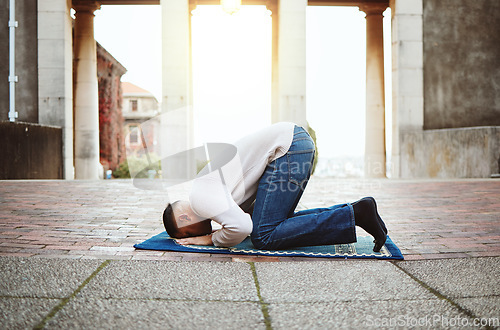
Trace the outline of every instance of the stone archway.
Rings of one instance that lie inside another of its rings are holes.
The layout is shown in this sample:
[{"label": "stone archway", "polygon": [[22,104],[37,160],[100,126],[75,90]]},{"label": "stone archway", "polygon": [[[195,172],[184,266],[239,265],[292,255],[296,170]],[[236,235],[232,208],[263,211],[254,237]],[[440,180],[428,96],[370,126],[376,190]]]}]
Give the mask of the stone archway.
[{"label": "stone archway", "polygon": [[[365,175],[369,177],[385,177],[385,139],[384,98],[382,13],[389,5],[389,0],[355,1],[325,0],[243,0],[243,4],[253,4],[266,5],[272,12],[273,23],[272,110],[272,121],[293,121],[306,127],[306,94],[305,85],[306,73],[305,54],[306,50],[305,33],[306,8],[308,5],[359,6],[367,15],[367,133]],[[192,114],[190,109],[192,100],[190,11],[198,4],[218,4],[219,0],[150,0],[146,1],[122,0],[111,0],[95,1],[73,0],[74,7],[104,4],[135,4],[140,3],[161,4],[163,40],[163,88],[162,109],[165,114],[176,110],[175,122],[164,122],[165,141],[175,141],[175,143],[166,143],[166,149],[161,152],[167,155],[192,148]],[[75,163],[88,164],[76,167],[76,178],[94,178],[93,159],[98,159],[98,149],[93,141],[94,131],[98,131],[98,126],[90,115],[83,115],[83,122],[75,120]],[[88,90],[93,83],[92,74],[77,67],[76,76],[88,76],[90,80],[86,82],[78,80],[75,85],[75,118],[84,113],[83,109],[92,98],[78,97],[79,89]],[[84,42],[74,40],[81,45],[76,56],[84,56],[91,53]],[[85,24],[90,26],[92,22],[88,18]]]}]

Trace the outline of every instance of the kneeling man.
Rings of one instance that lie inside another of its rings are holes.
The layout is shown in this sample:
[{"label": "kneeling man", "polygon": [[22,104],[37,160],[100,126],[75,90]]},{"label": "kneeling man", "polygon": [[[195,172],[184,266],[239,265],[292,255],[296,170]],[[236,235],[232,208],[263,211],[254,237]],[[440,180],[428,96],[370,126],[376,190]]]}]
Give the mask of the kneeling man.
[{"label": "kneeling man", "polygon": [[[178,201],[168,204],[163,214],[163,220],[167,233],[180,244],[209,245],[228,247],[240,244],[249,234],[254,246],[259,249],[275,250],[303,246],[342,244],[356,242],[355,226],[359,226],[374,237],[374,251],[379,252],[386,240],[387,229],[378,213],[375,200],[368,196],[356,202],[294,212],[310,177],[315,153],[315,144],[305,129],[292,123],[281,122],[261,130],[236,142],[236,156],[218,171],[209,171],[212,160],[194,181],[189,201]],[[212,232],[211,220],[221,225],[221,229]]]}]

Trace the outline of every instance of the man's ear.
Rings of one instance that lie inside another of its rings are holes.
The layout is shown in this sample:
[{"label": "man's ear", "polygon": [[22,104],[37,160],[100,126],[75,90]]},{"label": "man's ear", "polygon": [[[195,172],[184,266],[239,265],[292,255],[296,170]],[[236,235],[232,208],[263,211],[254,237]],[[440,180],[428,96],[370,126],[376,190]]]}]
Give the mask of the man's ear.
[{"label": "man's ear", "polygon": [[188,225],[192,223],[192,220],[188,213],[183,213],[179,215],[177,220],[178,222],[178,227],[184,226]]}]

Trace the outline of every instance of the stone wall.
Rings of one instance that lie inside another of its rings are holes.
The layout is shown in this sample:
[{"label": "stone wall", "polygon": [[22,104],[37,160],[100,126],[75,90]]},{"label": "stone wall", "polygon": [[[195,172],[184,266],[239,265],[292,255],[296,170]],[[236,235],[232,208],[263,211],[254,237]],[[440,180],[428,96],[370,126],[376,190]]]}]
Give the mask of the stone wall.
[{"label": "stone wall", "polygon": [[500,125],[500,40],[498,32],[500,28],[500,0],[423,0],[424,77],[424,129],[432,129]]},{"label": "stone wall", "polygon": [[[37,0],[24,0],[22,1],[16,1],[16,7],[15,20],[18,21],[18,26],[15,30],[15,69],[15,73],[18,77],[18,82],[15,87],[16,95],[16,109],[19,121],[38,123],[38,75],[37,40]],[[5,0],[0,2],[0,22],[2,22],[2,28],[0,28],[0,120],[9,120],[8,114],[9,110],[9,29],[8,25],[9,19],[9,1]]]},{"label": "stone wall", "polygon": [[494,174],[499,173],[500,151],[500,126],[491,127],[479,127],[447,129],[428,130],[408,133],[402,135],[402,155],[401,176],[406,178],[410,177],[427,178],[487,178]]},{"label": "stone wall", "polygon": [[[500,2],[493,0],[422,0],[423,79],[423,100],[422,115],[411,117],[412,107],[399,107],[394,117],[399,125],[398,138],[393,140],[399,144],[399,159],[393,158],[399,168],[396,177],[409,178],[486,178],[499,172],[500,150],[500,43],[496,31],[500,29]],[[406,62],[413,53],[393,52],[395,63]],[[393,39],[408,30],[408,26],[396,24],[397,29],[393,34]],[[407,123],[415,123],[407,127],[400,124],[401,116],[413,119]],[[396,98],[400,97],[400,90],[394,89]],[[401,80],[393,79],[393,83],[401,83]],[[415,107],[422,103],[413,102]]]},{"label": "stone wall", "polygon": [[62,156],[62,129],[57,127],[51,127],[28,123],[0,121],[0,138],[2,142],[2,157],[0,157],[0,179],[63,179]]}]

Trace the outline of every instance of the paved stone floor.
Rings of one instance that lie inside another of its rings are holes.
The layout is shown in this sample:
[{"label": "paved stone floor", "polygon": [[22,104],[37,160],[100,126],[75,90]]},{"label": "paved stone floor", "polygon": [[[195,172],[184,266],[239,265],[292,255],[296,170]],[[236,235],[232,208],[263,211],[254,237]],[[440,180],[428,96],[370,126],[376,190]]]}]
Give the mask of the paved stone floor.
[{"label": "paved stone floor", "polygon": [[55,258],[47,259],[32,257],[0,257],[0,329],[243,329],[325,329],[422,328],[443,329],[474,328],[491,329],[500,327],[500,257],[490,257],[403,261],[350,260],[295,262],[187,262],[140,260],[79,260]]},{"label": "paved stone floor", "polygon": [[[283,261],[312,260],[308,258],[276,257],[250,257],[136,250],[133,245],[163,231],[161,213],[168,199],[184,198],[189,190],[186,185],[159,191],[138,189],[128,180],[106,180],[102,181],[0,181],[0,256],[88,259],[160,260],[173,261]],[[500,256],[500,180],[492,179],[456,180],[364,180],[323,178],[313,177],[306,190],[299,206],[303,208],[321,207],[346,202],[351,202],[368,195],[375,197],[379,205],[379,212],[386,223],[391,237],[401,250],[406,260]]]},{"label": "paved stone floor", "polygon": [[133,245],[163,231],[161,213],[168,199],[185,198],[189,187],[179,186],[161,192],[135,188],[130,181],[0,181],[0,329],[9,329],[272,329],[403,328],[500,328],[500,180],[415,181],[391,180],[341,180],[312,178],[299,207],[310,208],[356,200],[370,194],[378,200],[380,212],[387,224],[390,235],[405,255],[405,261],[324,259],[279,257],[250,257],[134,250]]}]

